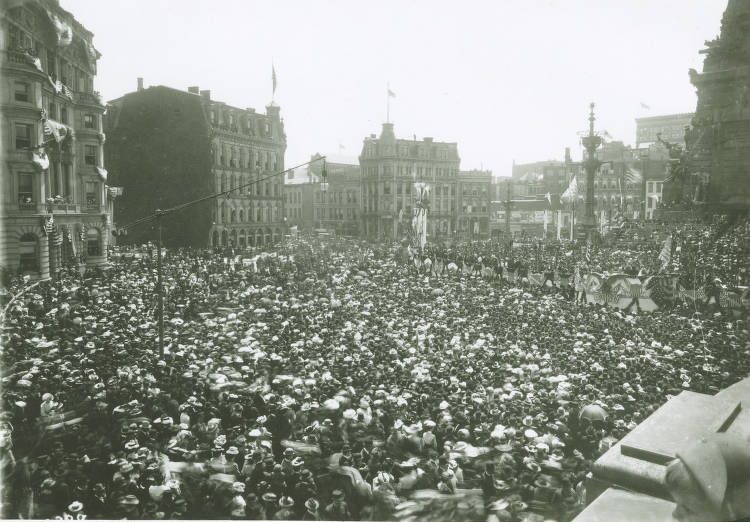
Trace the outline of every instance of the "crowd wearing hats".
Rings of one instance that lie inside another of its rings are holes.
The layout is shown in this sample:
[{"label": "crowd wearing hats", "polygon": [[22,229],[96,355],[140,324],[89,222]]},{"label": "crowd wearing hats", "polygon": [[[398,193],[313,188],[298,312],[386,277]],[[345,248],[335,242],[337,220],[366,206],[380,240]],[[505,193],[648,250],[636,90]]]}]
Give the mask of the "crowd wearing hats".
[{"label": "crowd wearing hats", "polygon": [[[404,502],[420,491],[430,490],[430,503],[476,491],[482,512],[501,520],[570,520],[585,504],[584,478],[594,460],[670,397],[687,390],[713,394],[750,373],[747,325],[723,315],[658,311],[644,315],[596,305],[580,305],[516,279],[440,276],[403,263],[401,248],[332,238],[313,242],[300,239],[248,264],[201,252],[169,252],[164,259],[164,354],[159,351],[155,260],[146,255],[123,258],[104,273],[68,273],[41,284],[9,306],[2,336],[2,416],[0,429],[3,517],[135,518],[164,519],[386,520],[403,515]],[[474,257],[504,257],[489,244]],[[722,240],[722,250],[740,247],[734,240]],[[605,244],[595,255],[604,260],[608,248]]]}]

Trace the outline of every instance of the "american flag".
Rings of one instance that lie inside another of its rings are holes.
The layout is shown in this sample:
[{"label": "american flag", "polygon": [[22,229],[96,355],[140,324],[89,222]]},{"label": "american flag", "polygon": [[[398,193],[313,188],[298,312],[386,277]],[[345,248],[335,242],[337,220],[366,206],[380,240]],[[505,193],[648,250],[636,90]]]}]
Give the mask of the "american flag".
[{"label": "american flag", "polygon": [[672,236],[670,234],[665,241],[662,249],[658,259],[662,262],[662,266],[664,267],[670,263],[671,257],[672,240]]},{"label": "american flag", "polygon": [[638,184],[642,182],[643,177],[641,172],[635,169],[626,166],[625,179],[626,183],[633,184]]}]

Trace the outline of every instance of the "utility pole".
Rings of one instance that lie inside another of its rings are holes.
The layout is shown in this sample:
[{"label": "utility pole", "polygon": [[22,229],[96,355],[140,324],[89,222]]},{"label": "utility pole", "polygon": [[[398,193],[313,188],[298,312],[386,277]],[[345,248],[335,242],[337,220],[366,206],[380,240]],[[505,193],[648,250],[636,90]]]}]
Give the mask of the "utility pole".
[{"label": "utility pole", "polygon": [[162,218],[165,212],[159,209],[156,209],[155,214],[158,230],[157,255],[157,284],[158,306],[158,333],[159,353],[164,355],[164,307],[162,275]]}]

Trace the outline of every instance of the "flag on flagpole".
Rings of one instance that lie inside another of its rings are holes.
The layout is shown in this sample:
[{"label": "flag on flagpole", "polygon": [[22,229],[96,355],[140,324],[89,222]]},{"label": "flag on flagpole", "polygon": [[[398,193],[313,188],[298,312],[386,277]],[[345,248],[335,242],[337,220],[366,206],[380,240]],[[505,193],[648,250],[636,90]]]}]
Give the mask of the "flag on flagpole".
[{"label": "flag on flagpole", "polygon": [[643,102],[640,102],[640,106],[644,109],[649,110],[651,109],[650,106],[649,106]]},{"label": "flag on flagpole", "polygon": [[570,202],[575,201],[576,197],[577,199],[578,191],[576,177],[574,174],[568,187],[564,192],[561,197],[562,201]]},{"label": "flag on flagpole", "polygon": [[394,98],[396,97],[396,94],[389,88],[387,89],[388,95],[389,97]]},{"label": "flag on flagpole", "polygon": [[643,178],[642,173],[638,170],[626,166],[625,181],[631,184],[636,184],[641,183]]},{"label": "flag on flagpole", "polygon": [[662,249],[659,255],[659,259],[662,263],[663,268],[670,263],[671,257],[672,240],[672,236],[670,234],[665,241]]}]

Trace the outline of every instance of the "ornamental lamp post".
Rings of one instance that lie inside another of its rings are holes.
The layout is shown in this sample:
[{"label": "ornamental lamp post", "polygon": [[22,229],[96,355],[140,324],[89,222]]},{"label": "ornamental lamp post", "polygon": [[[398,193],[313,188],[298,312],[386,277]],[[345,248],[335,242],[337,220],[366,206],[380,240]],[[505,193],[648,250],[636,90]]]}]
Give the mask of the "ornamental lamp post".
[{"label": "ornamental lamp post", "polygon": [[583,225],[586,235],[587,243],[591,242],[596,231],[596,219],[594,211],[594,177],[601,164],[596,155],[596,149],[602,144],[602,139],[594,133],[594,120],[595,122],[594,109],[595,105],[592,101],[590,105],[589,128],[589,134],[583,137],[581,141],[586,151],[586,157],[583,163],[586,173],[585,215],[584,213]]}]

